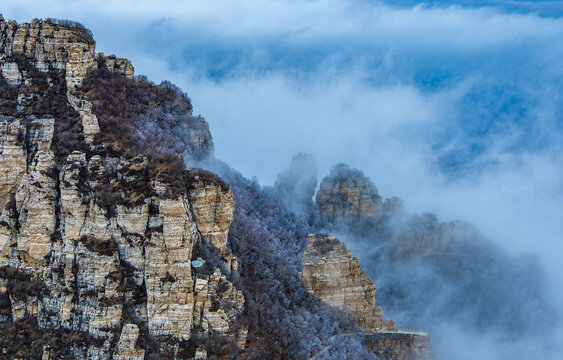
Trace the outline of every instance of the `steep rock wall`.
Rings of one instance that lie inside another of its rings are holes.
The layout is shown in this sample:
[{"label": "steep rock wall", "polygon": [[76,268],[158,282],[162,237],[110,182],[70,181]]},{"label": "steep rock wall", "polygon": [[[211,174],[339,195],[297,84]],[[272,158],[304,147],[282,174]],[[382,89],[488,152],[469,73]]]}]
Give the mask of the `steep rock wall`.
[{"label": "steep rock wall", "polygon": [[345,245],[334,237],[327,235],[316,235],[310,234],[308,240],[308,244],[303,256],[303,279],[306,289],[317,296],[325,302],[348,312],[356,319],[359,326],[365,330],[366,335],[365,342],[370,350],[383,359],[397,360],[420,359],[427,359],[431,358],[429,346],[430,337],[425,332],[417,332],[397,330],[393,321],[382,319],[383,313],[382,309],[375,304],[375,284],[360,268],[359,259],[346,249]]},{"label": "steep rock wall", "polygon": [[[94,42],[82,28],[37,21],[20,25],[0,19],[0,60],[2,95],[0,111],[0,347],[7,358],[43,358],[104,359],[193,357],[197,346],[207,353],[205,339],[218,337],[244,349],[247,329],[236,322],[244,307],[244,296],[230,283],[232,260],[227,251],[226,240],[234,208],[232,192],[212,174],[202,177],[196,170],[184,171],[174,168],[168,160],[154,162],[152,155],[108,153],[98,137],[100,129],[92,104],[81,89],[88,71],[100,64],[131,78],[134,70],[128,60],[99,55],[96,62]],[[225,260],[191,258],[198,247],[207,247]],[[11,335],[27,332],[25,338]]]},{"label": "steep rock wall", "polygon": [[[165,194],[168,184],[157,181],[148,186],[152,195],[140,200],[141,194],[128,192],[131,187],[145,185],[144,170],[148,164],[145,158],[123,159],[87,155],[77,151],[69,155],[65,164],[59,171],[55,165],[53,152],[47,148],[30,155],[24,150],[35,144],[31,143],[20,144],[23,157],[14,163],[23,164],[17,171],[20,175],[15,184],[0,184],[3,188],[11,187],[14,191],[7,191],[9,199],[1,213],[0,248],[0,268],[23,272],[42,289],[39,294],[13,294],[13,288],[3,290],[10,296],[11,322],[35,315],[42,329],[61,328],[86,334],[99,341],[99,346],[89,346],[85,353],[74,353],[77,358],[105,358],[115,348],[114,343],[118,337],[125,339],[135,334],[120,335],[120,328],[146,327],[151,337],[168,336],[180,340],[188,340],[195,329],[226,335],[244,347],[244,329],[233,334],[230,327],[245,306],[242,294],[233,287],[217,267],[209,274],[192,271],[192,250],[195,244],[204,242],[209,233],[198,229],[213,230],[211,236],[225,240],[234,207],[230,190],[215,188],[216,184],[193,178],[189,171],[184,180],[190,183],[190,192],[175,198],[167,198]],[[194,206],[203,207],[202,202],[193,201],[189,199],[204,199],[205,206],[215,209],[223,217],[194,216]],[[43,121],[36,131],[51,134],[52,121]],[[4,118],[2,128],[19,128],[17,119]],[[111,189],[111,202],[116,201],[117,205],[108,204],[104,197],[109,182]],[[228,258],[224,241],[215,251]],[[4,137],[1,144],[16,149],[18,144],[4,140],[10,137]],[[220,199],[205,195],[209,193],[223,193]],[[16,138],[31,138],[23,134],[15,134]],[[110,173],[115,165],[117,172]]]},{"label": "steep rock wall", "polygon": [[[343,243],[331,236],[309,235],[307,248],[303,254],[303,276],[306,288],[326,302],[351,312],[357,320],[359,325],[368,332],[374,332],[384,329],[384,324],[382,317],[383,313],[380,307],[375,305],[375,297],[376,287],[372,280],[365,275],[364,271],[360,269],[359,259],[353,256],[351,251],[347,250]],[[385,327],[393,325],[388,322]]]},{"label": "steep rock wall", "polygon": [[361,172],[341,163],[334,166],[331,170],[330,175],[324,178],[321,183],[316,196],[316,202],[321,212],[326,215],[331,222],[349,224],[361,219],[370,223],[375,223],[380,219],[382,212],[382,199],[378,194],[377,190],[367,177]]}]

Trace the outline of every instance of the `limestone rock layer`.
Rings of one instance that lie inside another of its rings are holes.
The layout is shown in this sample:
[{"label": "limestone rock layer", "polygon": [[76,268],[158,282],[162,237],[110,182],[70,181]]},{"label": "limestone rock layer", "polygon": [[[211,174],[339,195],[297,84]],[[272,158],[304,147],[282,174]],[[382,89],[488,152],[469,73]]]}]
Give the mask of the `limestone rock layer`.
[{"label": "limestone rock layer", "polygon": [[351,251],[347,250],[344,244],[332,236],[321,236],[309,235],[307,248],[303,254],[303,276],[306,288],[326,302],[333,305],[351,312],[358,321],[359,325],[368,332],[375,332],[383,329],[384,325],[382,318],[383,313],[380,307],[375,305],[375,296],[376,288],[374,283],[360,268],[359,258],[352,256]]},{"label": "limestone rock layer", "polygon": [[[87,30],[78,25],[41,21],[18,25],[0,18],[0,82],[2,97],[0,101],[0,350],[2,358],[85,359],[129,359],[193,357],[198,344],[207,353],[205,338],[218,338],[244,349],[247,329],[236,322],[244,307],[244,296],[230,283],[232,259],[227,249],[227,236],[234,209],[232,191],[213,174],[202,175],[196,170],[182,170],[172,165],[182,159],[177,155],[160,156],[140,153],[107,151],[99,136],[101,130],[93,104],[82,89],[89,71],[102,64],[111,72],[133,79],[133,68],[128,60],[95,53],[95,45]],[[205,121],[199,119],[200,128],[185,140],[205,142],[205,152],[212,146]],[[211,256],[201,268],[192,267],[192,255],[203,246]],[[191,113],[175,115],[191,117]],[[190,144],[196,150],[200,144]]]},{"label": "limestone rock layer", "polygon": [[425,332],[417,332],[397,330],[393,321],[382,318],[383,312],[381,308],[375,304],[375,296],[376,288],[373,281],[360,268],[359,258],[353,256],[343,243],[331,235],[315,235],[311,234],[308,238],[308,244],[302,258],[303,266],[303,279],[306,289],[328,304],[339,308],[351,314],[366,334],[365,341],[367,347],[382,359],[396,360],[427,359],[431,358],[429,346],[430,337]]},{"label": "limestone rock layer", "polygon": [[382,214],[382,200],[378,193],[376,188],[364,174],[358,170],[352,169],[347,165],[341,163],[334,166],[331,170],[330,175],[324,178],[321,183],[316,196],[316,202],[320,210],[331,222],[349,224],[362,220],[374,224],[379,220]]}]

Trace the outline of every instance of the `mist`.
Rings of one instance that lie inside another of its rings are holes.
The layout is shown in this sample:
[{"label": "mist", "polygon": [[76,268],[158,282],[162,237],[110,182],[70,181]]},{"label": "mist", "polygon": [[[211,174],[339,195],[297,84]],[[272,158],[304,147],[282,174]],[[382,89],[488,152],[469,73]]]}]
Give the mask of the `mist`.
[{"label": "mist", "polygon": [[[81,22],[94,32],[98,50],[132,59],[137,74],[145,74],[154,81],[170,80],[188,92],[196,111],[208,119],[215,144],[215,155],[248,177],[256,177],[262,185],[272,185],[278,174],[289,167],[292,156],[302,151],[315,155],[321,179],[337,162],[344,162],[368,175],[383,197],[400,196],[409,213],[433,212],[443,221],[463,220],[473,224],[508,256],[535,255],[542,271],[542,289],[559,318],[563,318],[563,140],[563,29],[562,10],[558,2],[529,2],[479,1],[419,3],[414,1],[387,2],[355,0],[244,2],[214,1],[198,2],[170,1],[161,7],[147,2],[115,1],[104,2],[31,1],[0,1],[4,18],[28,21],[35,17],[70,18]],[[560,358],[563,332],[560,322],[542,340],[532,337],[499,344],[497,334],[473,331],[459,321],[431,323],[433,351],[439,359]],[[350,248],[361,255],[363,247],[352,236],[340,234]],[[400,328],[402,313],[386,313],[391,318],[395,317]],[[369,259],[361,257],[363,267],[370,268]],[[378,292],[387,284],[377,282]]]}]

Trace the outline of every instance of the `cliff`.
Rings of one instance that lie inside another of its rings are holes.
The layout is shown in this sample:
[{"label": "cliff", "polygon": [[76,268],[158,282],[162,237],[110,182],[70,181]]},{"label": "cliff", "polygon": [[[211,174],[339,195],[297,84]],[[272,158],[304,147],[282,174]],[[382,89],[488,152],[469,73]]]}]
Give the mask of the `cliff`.
[{"label": "cliff", "polygon": [[365,330],[370,333],[394,327],[392,322],[383,322],[382,317],[383,313],[380,307],[375,305],[375,297],[376,287],[372,280],[366,276],[364,271],[360,269],[359,259],[353,256],[343,243],[331,236],[309,235],[307,248],[303,254],[303,275],[306,289],[310,291],[328,303],[351,312],[357,320],[359,325]]},{"label": "cliff", "polygon": [[393,321],[382,319],[383,313],[381,307],[375,304],[375,296],[376,288],[374,283],[360,268],[359,258],[353,256],[343,243],[332,236],[311,234],[308,238],[308,244],[303,256],[303,278],[306,288],[325,302],[331,305],[350,313],[367,335],[364,340],[367,344],[369,349],[382,359],[398,360],[413,359],[427,359],[431,358],[429,345],[430,337],[424,332],[397,330]]},{"label": "cliff", "polygon": [[344,164],[337,164],[331,170],[330,174],[324,178],[316,195],[316,203],[322,213],[333,223],[350,224],[360,220],[373,224],[377,223],[382,213],[382,201],[375,187],[363,173]]},{"label": "cliff", "polygon": [[[422,334],[394,330],[392,322],[383,320],[381,309],[374,304],[375,284],[360,270],[358,261],[334,238],[312,237],[306,249],[306,237],[321,219],[311,200],[317,183],[314,162],[307,154],[296,157],[289,171],[280,174],[274,189],[262,188],[213,158],[213,142],[206,119],[194,115],[190,98],[169,81],[156,85],[143,76],[135,76],[130,60],[96,52],[91,33],[79,23],[51,19],[22,24],[0,18],[0,340],[2,359],[252,359],[365,358],[405,359],[415,355],[425,356],[427,340]],[[358,216],[373,224],[381,219],[382,205],[377,191],[363,175],[342,165],[330,177],[337,182],[322,185],[316,202],[326,204],[323,212],[334,221],[351,224]],[[185,164],[202,164],[207,159],[226,181],[207,170],[187,168]]]},{"label": "cliff", "polygon": [[[0,19],[0,61],[2,97],[0,107],[0,251],[0,347],[7,358],[139,359],[188,357],[232,353],[245,346],[247,329],[236,321],[244,309],[244,296],[230,281],[236,265],[226,246],[229,227],[233,218],[234,204],[231,190],[213,174],[196,170],[182,170],[183,162],[178,153],[183,151],[198,159],[212,152],[211,137],[204,119],[192,117],[190,100],[172,88],[133,81],[133,67],[128,60],[95,53],[95,44],[85,29],[78,25],[39,21],[20,25]],[[169,119],[155,134],[176,129],[184,136],[181,149],[154,149],[114,138],[117,131],[142,122],[150,115],[158,120],[161,112]],[[104,105],[104,80],[136,89],[142,85],[154,99],[144,107],[112,109]],[[227,348],[218,350],[205,345],[220,338]],[[113,117],[112,110],[129,116],[131,123]]]},{"label": "cliff", "polygon": [[[553,310],[542,289],[543,278],[538,261],[532,256],[512,256],[497,248],[493,242],[487,239],[471,224],[461,221],[442,222],[432,213],[408,214],[400,198],[391,197],[382,202],[369,178],[359,171],[339,163],[333,167],[329,176],[324,178],[316,198],[319,211],[325,215],[329,223],[323,230],[346,234],[346,240],[363,250],[360,255],[366,273],[373,278],[378,285],[377,300],[389,313],[400,314],[402,326],[432,330],[433,326],[442,322],[453,323],[476,332],[488,331],[501,333],[523,338],[535,333],[538,328],[547,329],[553,324]],[[340,267],[339,273],[347,273]]]}]

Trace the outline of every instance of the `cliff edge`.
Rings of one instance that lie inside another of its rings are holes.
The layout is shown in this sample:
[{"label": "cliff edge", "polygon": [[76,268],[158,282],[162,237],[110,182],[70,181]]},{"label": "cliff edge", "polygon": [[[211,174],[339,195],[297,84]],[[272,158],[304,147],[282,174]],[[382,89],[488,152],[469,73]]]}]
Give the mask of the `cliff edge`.
[{"label": "cliff edge", "polygon": [[[95,44],[87,30],[78,24],[51,20],[20,24],[0,18],[0,189],[0,347],[7,358],[78,359],[144,359],[204,356],[230,352],[245,346],[247,329],[236,322],[244,307],[244,296],[230,281],[238,265],[226,246],[229,227],[233,218],[234,202],[231,190],[213,174],[199,170],[184,170],[182,155],[201,159],[212,152],[211,136],[203,117],[193,117],[189,99],[172,87],[133,80],[133,67],[128,60],[95,53]],[[134,126],[143,130],[145,136],[161,137],[160,148],[144,146],[142,141],[119,135]],[[227,349],[213,349],[205,344],[216,343],[221,338]],[[119,86],[129,90],[111,94]]]},{"label": "cliff edge", "polygon": [[364,341],[369,349],[382,359],[397,360],[420,359],[431,359],[431,354],[429,346],[430,337],[426,332],[397,330],[392,320],[382,319],[383,313],[381,307],[375,304],[375,296],[376,288],[374,283],[360,268],[359,258],[353,256],[343,243],[331,235],[315,235],[311,234],[308,238],[308,244],[303,256],[303,278],[306,289],[327,303],[351,314],[366,334]]}]

